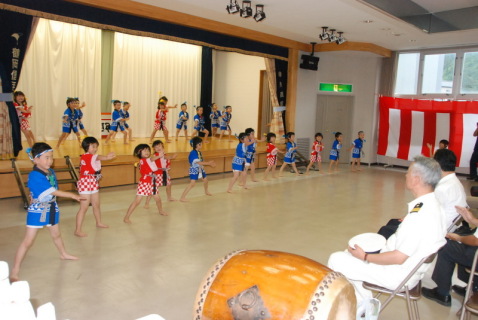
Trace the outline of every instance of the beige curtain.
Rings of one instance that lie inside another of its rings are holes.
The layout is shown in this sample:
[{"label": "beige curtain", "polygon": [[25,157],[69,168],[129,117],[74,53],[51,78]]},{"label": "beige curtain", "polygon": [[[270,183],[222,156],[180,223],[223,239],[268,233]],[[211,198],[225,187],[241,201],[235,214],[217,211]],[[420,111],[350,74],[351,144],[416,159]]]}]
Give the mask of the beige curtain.
[{"label": "beige curtain", "polygon": [[272,115],[272,119],[270,128],[270,132],[274,132],[277,136],[276,141],[279,142],[283,142],[285,141],[284,137],[283,137],[285,133],[282,116],[282,111],[273,111],[280,107],[277,97],[276,84],[276,74],[275,63],[274,59],[265,58],[265,62],[268,80],[271,99],[271,103],[273,108]]},{"label": "beige curtain", "polygon": [[115,33],[114,51],[112,98],[130,102],[132,107],[129,111],[131,117],[128,123],[132,129],[134,137],[149,137],[153,129],[154,120],[157,109],[157,103],[161,95],[168,96],[168,105],[173,106],[177,104],[177,108],[169,109],[166,122],[171,137],[175,134],[177,121],[181,103],[187,102],[189,115],[188,131],[192,131],[193,125],[193,118],[196,113],[193,106],[199,105],[200,97],[201,69],[201,60],[202,48],[199,46],[158,39],[137,36],[120,33]]}]

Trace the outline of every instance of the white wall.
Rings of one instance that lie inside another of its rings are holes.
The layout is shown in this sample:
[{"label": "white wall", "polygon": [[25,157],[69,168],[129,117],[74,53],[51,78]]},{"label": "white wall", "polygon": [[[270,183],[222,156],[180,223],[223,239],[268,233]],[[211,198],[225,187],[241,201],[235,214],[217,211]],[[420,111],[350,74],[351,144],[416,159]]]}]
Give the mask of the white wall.
[{"label": "white wall", "polygon": [[214,67],[213,84],[213,100],[221,110],[224,105],[231,105],[233,109],[233,116],[231,122],[231,126],[233,134],[243,132],[246,128],[251,127],[258,131],[258,114],[260,75],[260,71],[265,69],[265,65],[264,58],[228,52],[216,51],[213,63]]},{"label": "white wall", "polygon": [[[356,132],[363,130],[366,134],[364,148],[365,156],[362,161],[369,163],[377,162],[376,150],[377,140],[377,119],[378,115],[377,96],[381,64],[382,58],[375,55],[356,52],[327,52],[314,54],[320,57],[318,71],[314,71],[299,69],[298,78],[296,122],[295,129],[297,138],[310,137],[312,142],[315,131],[317,97],[318,93],[319,82],[353,84],[354,109],[351,132],[354,132],[353,141]],[[327,155],[323,155],[325,159],[329,159]]]}]

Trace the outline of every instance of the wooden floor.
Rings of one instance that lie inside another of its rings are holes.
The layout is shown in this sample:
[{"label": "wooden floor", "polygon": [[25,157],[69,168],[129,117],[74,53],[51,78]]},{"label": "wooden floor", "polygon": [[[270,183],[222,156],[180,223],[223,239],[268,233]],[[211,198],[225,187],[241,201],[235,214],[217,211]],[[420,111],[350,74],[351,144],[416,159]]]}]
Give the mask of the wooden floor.
[{"label": "wooden floor", "polygon": [[[55,305],[58,319],[135,319],[155,312],[169,320],[191,319],[195,294],[203,277],[216,260],[236,249],[262,249],[283,251],[305,256],[324,264],[332,252],[345,249],[349,239],[356,234],[375,231],[392,217],[402,217],[406,212],[406,204],[413,197],[405,188],[405,171],[396,169],[377,167],[367,168],[359,173],[351,173],[346,166],[341,166],[341,171],[331,175],[314,172],[309,176],[294,176],[288,173],[282,178],[267,182],[251,183],[251,190],[235,189],[233,195],[225,192],[231,173],[210,175],[211,197],[204,196],[201,182],[190,192],[190,203],[166,202],[164,207],[170,215],[166,217],[159,215],[156,210],[139,207],[132,216],[132,225],[123,224],[122,217],[135,195],[135,186],[104,188],[100,191],[104,222],[110,225],[110,229],[96,229],[90,209],[87,215],[84,229],[88,234],[88,238],[77,238],[73,234],[78,203],[67,200],[60,201],[61,227],[67,251],[80,257],[80,261],[61,261],[47,231],[42,230],[23,264],[20,277],[30,283],[32,303],[37,306],[50,301]],[[0,200],[0,259],[12,263],[15,252],[23,237],[25,213],[18,198]],[[422,319],[457,319],[456,314],[462,299],[452,292],[452,308],[447,308],[423,298],[418,303]],[[406,319],[406,306],[404,300],[396,299],[383,313],[379,319]],[[179,197],[188,180],[174,180],[173,196]],[[424,279],[424,286],[434,286],[430,278],[431,268]],[[464,179],[465,191],[472,185]],[[257,176],[262,177],[262,169]]]}]

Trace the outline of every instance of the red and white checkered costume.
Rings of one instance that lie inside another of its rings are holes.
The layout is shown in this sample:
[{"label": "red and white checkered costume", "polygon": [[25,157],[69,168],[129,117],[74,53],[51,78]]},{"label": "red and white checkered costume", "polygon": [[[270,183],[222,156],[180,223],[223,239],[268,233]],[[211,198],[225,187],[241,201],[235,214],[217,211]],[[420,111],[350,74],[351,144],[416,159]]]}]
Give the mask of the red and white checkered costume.
[{"label": "red and white checkered costume", "polygon": [[156,113],[156,119],[154,125],[154,129],[157,130],[167,130],[166,123],[166,115],[168,111],[167,109],[163,109],[165,110],[158,109],[158,110]]},{"label": "red and white checkered costume", "polygon": [[19,117],[20,125],[21,130],[31,130],[31,129],[28,118],[32,117],[31,116],[31,113],[23,113],[22,110],[25,111],[29,110],[28,109],[28,107],[26,104],[22,106],[17,103],[14,102],[14,105],[16,109],[18,117]]},{"label": "red and white checkered costume", "polygon": [[[154,161],[158,169],[155,173],[157,176],[156,182],[158,188],[162,186],[167,186],[171,185],[171,181],[170,177],[169,172],[171,165],[171,161],[168,159],[166,159],[166,155],[167,154],[163,153],[162,157]],[[159,153],[155,152],[154,156],[159,156]],[[162,169],[167,169],[165,170],[160,170]]]},{"label": "red and white checkered costume", "polygon": [[154,161],[149,158],[142,158],[139,163],[139,167],[141,175],[138,185],[137,190],[137,195],[144,196],[154,195],[158,194],[157,181],[156,183],[157,178],[155,174],[154,174],[158,169]]},{"label": "red and white checkered costume", "polygon": [[277,164],[277,154],[278,150],[274,144],[268,142],[266,151],[267,153],[266,159],[267,161],[267,166],[273,166]]},{"label": "red and white checkered costume", "polygon": [[80,194],[90,194],[95,193],[99,191],[99,184],[98,182],[101,177],[101,161],[96,158],[99,157],[95,154],[85,153],[80,158],[80,177],[77,183],[77,189]]},{"label": "red and white checkered costume", "polygon": [[316,140],[313,144],[312,147],[312,151],[310,155],[310,162],[320,162],[322,161],[321,156],[321,152],[324,148],[324,146],[320,140],[320,142]]}]

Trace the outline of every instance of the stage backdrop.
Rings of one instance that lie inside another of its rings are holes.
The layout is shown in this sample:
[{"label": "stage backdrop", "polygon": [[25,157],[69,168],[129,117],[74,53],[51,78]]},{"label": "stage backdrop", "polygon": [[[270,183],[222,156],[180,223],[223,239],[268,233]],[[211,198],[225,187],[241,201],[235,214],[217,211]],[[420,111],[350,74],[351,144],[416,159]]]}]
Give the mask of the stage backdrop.
[{"label": "stage backdrop", "polygon": [[430,157],[430,152],[427,145],[431,144],[435,151],[440,140],[445,139],[449,141],[449,148],[457,155],[457,167],[469,167],[469,162],[476,140],[473,135],[478,123],[478,101],[441,101],[395,98],[382,96],[379,101],[380,111],[379,136],[377,154],[394,158],[411,161],[416,156],[422,154]]}]

